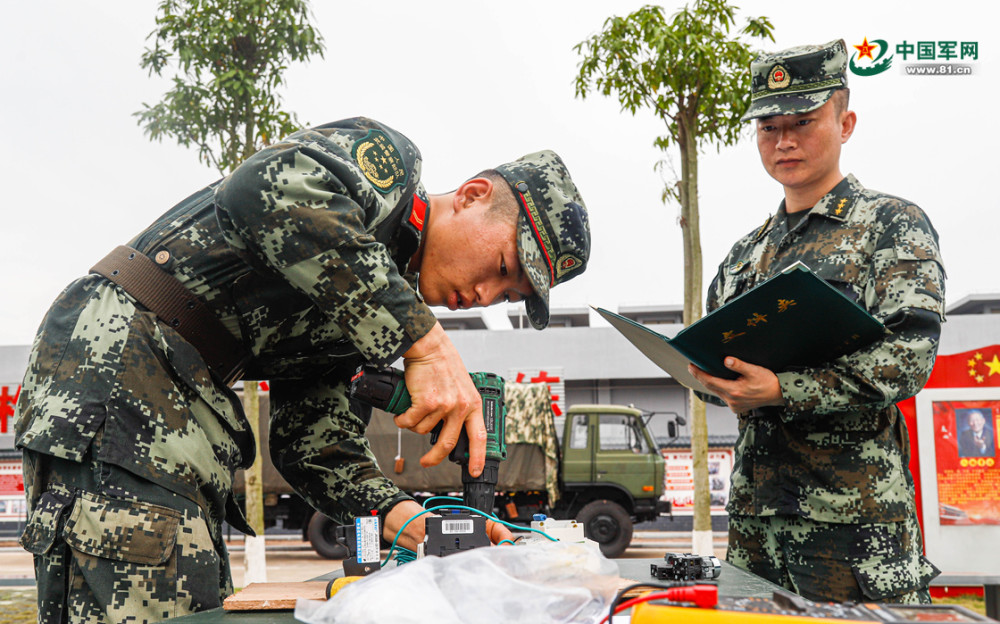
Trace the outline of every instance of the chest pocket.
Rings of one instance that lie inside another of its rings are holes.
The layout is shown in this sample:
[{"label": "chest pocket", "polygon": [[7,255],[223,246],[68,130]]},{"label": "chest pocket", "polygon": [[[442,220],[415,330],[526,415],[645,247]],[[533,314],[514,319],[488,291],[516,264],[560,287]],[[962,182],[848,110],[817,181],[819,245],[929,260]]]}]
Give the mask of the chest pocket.
[{"label": "chest pocket", "polygon": [[867,309],[866,301],[870,290],[872,258],[869,254],[855,252],[842,252],[838,251],[803,262],[817,275],[853,302]]}]

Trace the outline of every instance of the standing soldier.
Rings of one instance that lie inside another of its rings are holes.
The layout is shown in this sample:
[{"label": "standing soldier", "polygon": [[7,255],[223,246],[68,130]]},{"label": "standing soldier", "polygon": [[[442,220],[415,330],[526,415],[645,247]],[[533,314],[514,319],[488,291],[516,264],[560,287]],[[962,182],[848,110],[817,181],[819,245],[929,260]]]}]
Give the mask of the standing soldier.
[{"label": "standing soldier", "polygon": [[[35,555],[40,622],[150,622],[220,606],[233,587],[221,523],[251,533],[232,495],[233,474],[254,461],[254,441],[238,399],[228,386],[242,377],[271,380],[270,447],[275,466],[312,506],[342,524],[376,509],[388,540],[423,509],[381,473],[363,435],[371,412],[348,400],[349,379],[362,362],[387,365],[402,357],[413,407],[396,418],[396,425],[425,434],[443,420],[440,441],[421,459],[424,466],[439,463],[455,444],[463,427],[470,436],[470,473],[483,470],[486,436],[478,394],[458,354],[427,305],[463,308],[524,299],[530,321],[538,330],[547,326],[549,288],[583,273],[589,256],[589,228],[584,204],[561,159],[551,151],[538,152],[476,175],[445,195],[428,195],[420,182],[422,163],[418,150],[405,136],[371,119],[355,118],[301,131],[251,157],[227,178],[187,198],[64,290],[43,321],[35,341],[16,414],[17,446],[23,449],[29,520],[20,543]],[[413,549],[423,538],[423,521],[409,523],[398,543]],[[492,533],[498,541],[511,535],[505,529]]]},{"label": "standing soldier", "polygon": [[846,46],[841,39],[822,46],[804,46],[758,57],[752,63],[751,104],[743,119],[755,119],[757,143],[764,169],[784,187],[784,197],[775,216],[736,243],[719,269],[709,291],[707,309],[712,310],[799,261],[882,321],[890,332],[872,345],[818,366],[772,371],[729,357],[725,365],[740,376],[734,380],[718,379],[692,366],[692,373],[739,415],[739,429],[730,503],[729,561],[811,599],[844,601],[929,602],[928,583],[939,572],[923,556],[911,474],[907,466],[910,454],[905,422],[895,403],[915,395],[927,380],[934,362],[944,313],[944,273],[936,233],[923,211],[911,202],[863,187],[853,175],[842,176],[839,163],[841,148],[855,130],[856,114],[848,109]]}]

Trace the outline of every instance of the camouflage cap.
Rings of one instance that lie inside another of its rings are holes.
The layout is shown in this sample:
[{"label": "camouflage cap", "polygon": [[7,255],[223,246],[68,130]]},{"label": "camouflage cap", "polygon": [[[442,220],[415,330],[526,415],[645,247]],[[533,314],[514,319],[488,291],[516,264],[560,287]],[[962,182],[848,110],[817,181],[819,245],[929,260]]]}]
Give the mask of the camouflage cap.
[{"label": "camouflage cap", "polygon": [[525,299],[527,315],[533,327],[543,330],[549,323],[549,290],[557,284],[568,280],[584,272],[590,252],[590,234],[587,211],[579,192],[562,160],[553,151],[539,151],[495,168],[510,185],[521,209],[518,219],[517,243],[519,259],[532,284],[535,294]]},{"label": "camouflage cap", "polygon": [[846,70],[848,57],[845,42],[841,39],[822,45],[812,45],[800,46],[777,52],[761,54],[751,62],[751,105],[741,120],[745,121],[761,117],[802,113],[817,109],[830,99],[835,90],[848,87]]}]

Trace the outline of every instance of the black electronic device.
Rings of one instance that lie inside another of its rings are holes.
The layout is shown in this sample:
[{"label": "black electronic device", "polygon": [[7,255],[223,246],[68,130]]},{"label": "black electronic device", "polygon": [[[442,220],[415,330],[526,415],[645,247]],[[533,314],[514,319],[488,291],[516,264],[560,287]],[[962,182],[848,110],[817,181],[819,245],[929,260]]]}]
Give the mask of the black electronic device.
[{"label": "black electronic device", "polygon": [[661,580],[676,580],[680,581],[697,580],[710,580],[718,578],[721,573],[721,562],[716,556],[702,556],[689,553],[665,553],[664,558],[665,564],[651,564],[651,576]]},{"label": "black electronic device", "polygon": [[486,518],[480,515],[455,513],[438,516],[431,515],[427,517],[425,523],[425,534],[424,555],[444,556],[479,547],[490,546],[490,541],[486,533]]}]

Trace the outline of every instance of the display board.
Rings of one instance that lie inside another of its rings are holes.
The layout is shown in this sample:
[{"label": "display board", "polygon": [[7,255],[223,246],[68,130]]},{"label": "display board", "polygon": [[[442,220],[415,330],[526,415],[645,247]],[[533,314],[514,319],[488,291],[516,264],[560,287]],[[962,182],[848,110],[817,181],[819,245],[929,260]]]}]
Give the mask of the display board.
[{"label": "display board", "polygon": [[927,388],[916,396],[916,413],[922,489],[922,511],[926,553],[928,558],[944,572],[973,572],[987,574],[1000,574],[1000,559],[995,550],[1000,541],[1000,463],[997,456],[997,433],[1000,428],[1000,387],[973,388]]},{"label": "display board", "polygon": [[[665,488],[664,497],[672,502],[673,515],[693,515],[694,482],[692,451],[683,449],[663,449],[662,453],[665,460]],[[734,458],[733,449],[710,449],[707,454],[712,515],[725,515],[725,508],[729,498],[730,480]]]}]

